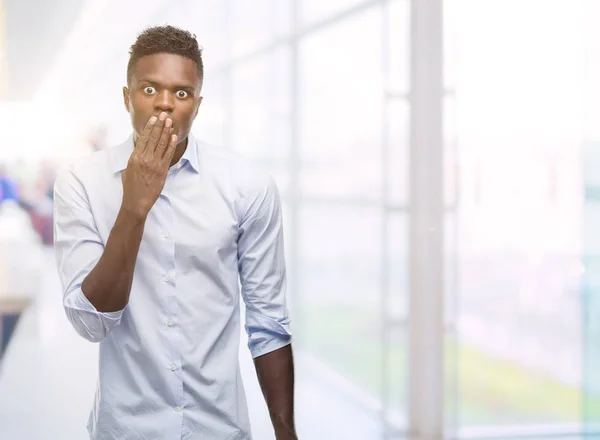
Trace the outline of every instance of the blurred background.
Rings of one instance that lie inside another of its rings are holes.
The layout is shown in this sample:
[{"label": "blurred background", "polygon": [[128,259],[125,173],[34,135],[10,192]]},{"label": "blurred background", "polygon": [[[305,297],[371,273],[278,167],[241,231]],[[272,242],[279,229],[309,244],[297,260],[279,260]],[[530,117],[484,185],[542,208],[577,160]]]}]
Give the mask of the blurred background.
[{"label": "blurred background", "polygon": [[[409,438],[600,438],[600,131],[600,4],[599,0],[159,0],[131,1],[85,0],[0,0],[0,340],[0,439],[83,439],[97,374],[97,346],[77,337],[64,316],[52,252],[52,186],[57,170],[74,158],[122,141],[131,129],[122,101],[129,47],[143,27],[166,23],[192,30],[205,50],[204,101],[192,132],[202,140],[244,153],[274,176],[282,194],[297,377],[297,420],[300,439],[371,440]],[[240,353],[255,439],[272,439],[268,416],[245,344]]]}]

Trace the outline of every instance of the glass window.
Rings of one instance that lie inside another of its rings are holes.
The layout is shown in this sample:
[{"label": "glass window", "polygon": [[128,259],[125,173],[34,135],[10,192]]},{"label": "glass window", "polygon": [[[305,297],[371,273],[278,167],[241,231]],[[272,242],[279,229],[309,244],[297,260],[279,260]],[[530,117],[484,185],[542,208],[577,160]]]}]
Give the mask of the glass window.
[{"label": "glass window", "polygon": [[302,163],[300,175],[302,192],[312,196],[333,196],[377,199],[381,197],[381,144],[383,93],[381,52],[381,8],[372,8],[362,14],[353,16],[344,21],[310,35],[300,42],[299,131]]},{"label": "glass window", "polygon": [[233,149],[251,158],[270,172],[275,178],[282,192],[286,192],[289,182],[289,160],[291,131],[291,87],[290,56],[288,47],[283,47],[256,57],[235,67],[233,73],[232,135]]},{"label": "glass window", "polygon": [[368,393],[375,396],[379,395],[380,348],[381,300],[381,209],[354,207],[331,207],[324,205],[305,205],[300,206],[299,225],[299,265],[297,273],[300,289],[299,293],[302,303],[302,314],[305,324],[301,330],[301,340],[304,348]]},{"label": "glass window", "polygon": [[[582,218],[581,194],[581,166],[580,155],[581,141],[579,88],[581,12],[574,1],[512,0],[453,0],[448,19],[456,21],[450,27],[461,30],[454,67],[457,90],[455,111],[451,112],[447,102],[447,124],[454,117],[458,141],[459,189],[461,196],[456,228],[457,288],[457,336],[450,342],[455,347],[457,367],[457,424],[462,433],[505,430],[512,433],[522,432],[534,425],[540,431],[578,425],[582,418],[582,329],[580,290]],[[596,397],[596,412],[600,405],[600,398]]]},{"label": "glass window", "polygon": [[231,20],[234,56],[239,56],[253,51],[270,44],[275,40],[290,33],[292,29],[292,0],[233,0]]},{"label": "glass window", "polygon": [[203,100],[200,107],[198,115],[193,126],[193,132],[200,140],[219,146],[225,146],[226,139],[225,135],[227,111],[227,79],[218,74],[205,75],[202,91]]},{"label": "glass window", "polygon": [[409,263],[408,248],[408,216],[404,213],[390,213],[387,223],[387,234],[385,238],[387,245],[387,252],[386,259],[383,263],[383,269],[387,275],[387,292],[389,300],[387,310],[388,316],[396,321],[400,321],[408,319],[408,267]]},{"label": "glass window", "polygon": [[314,0],[300,0],[300,20],[302,24],[310,24],[316,21],[325,20],[338,13],[340,13],[357,6],[362,3],[366,3],[366,0],[330,0],[326,1]]},{"label": "glass window", "polygon": [[407,207],[409,198],[409,162],[410,158],[409,143],[409,128],[410,107],[407,101],[403,99],[393,99],[388,102],[387,145],[386,143],[387,155],[384,165],[387,167],[388,203],[395,206],[400,206]]},{"label": "glass window", "polygon": [[187,0],[189,2],[187,8],[181,7],[173,8],[170,4],[168,9],[175,9],[180,10],[181,16],[178,23],[195,34],[199,43],[203,49],[203,61],[205,66],[205,70],[220,66],[229,59],[231,55],[231,51],[228,25],[229,21],[227,8],[223,6],[223,2],[219,0],[209,0],[200,2]]},{"label": "glass window", "polygon": [[456,64],[460,62],[459,42],[460,32],[458,25],[459,21],[454,18],[453,14],[460,14],[462,5],[460,5],[463,0],[444,0],[443,4],[444,24],[443,35],[444,55],[444,87],[448,90],[453,90],[456,85],[455,74]]},{"label": "glass window", "polygon": [[[598,172],[600,163],[600,131],[598,122],[600,115],[600,85],[598,81],[600,73],[600,29],[597,24],[600,13],[600,3],[592,1],[584,1],[585,7],[583,17],[583,34],[584,38],[583,67],[584,126],[583,171],[584,194],[583,207],[583,265],[581,269],[582,275],[582,302],[581,307],[582,313],[583,337],[582,418],[588,429],[598,428],[600,420],[600,357],[600,291],[600,264],[600,242],[598,225],[600,217],[599,201],[600,177]],[[571,195],[576,191],[572,190],[562,196],[563,203],[569,201],[564,195]],[[571,179],[576,189],[580,184],[580,179]],[[564,161],[558,162],[564,166]]]},{"label": "glass window", "polygon": [[[407,318],[407,223],[405,214],[391,214],[385,230],[381,210],[377,208],[352,206],[333,206],[305,202],[300,205],[299,226],[299,265],[295,275],[299,284],[298,300],[301,306],[302,327],[297,329],[296,336],[304,351],[309,353],[336,375],[344,378],[353,392],[352,405],[371,405],[384,398],[387,422],[399,428],[405,424],[407,403],[407,343],[406,326],[401,323]],[[388,297],[384,314],[382,309],[384,293]],[[359,420],[347,421],[358,426],[363,422]],[[381,335],[385,330],[385,341]],[[383,243],[387,245],[384,254]]]},{"label": "glass window", "polygon": [[598,19],[600,16],[600,2],[588,0],[583,3],[585,3],[582,32],[583,36],[583,61],[584,71],[582,76],[584,103],[584,110],[582,114],[585,130],[584,134],[588,140],[596,141],[600,140],[600,103],[600,84],[598,80],[600,77],[600,52],[600,28],[598,25]]},{"label": "glass window", "polygon": [[408,252],[408,225],[406,213],[394,213],[389,216],[387,223],[387,234],[384,239],[387,244],[387,251],[383,265],[384,285],[387,291],[383,291],[381,295],[387,295],[382,320],[384,326],[383,365],[384,369],[383,386],[384,391],[387,396],[387,414],[386,418],[389,424],[397,429],[405,425],[405,416],[408,406],[408,391],[407,386],[408,370],[408,319],[409,315],[408,292],[409,286],[408,271],[409,267]]},{"label": "glass window", "polygon": [[410,82],[410,0],[390,0],[385,19],[387,24],[387,40],[385,43],[387,50],[385,54],[388,73],[388,81],[387,88],[389,92],[399,94],[408,94]]}]

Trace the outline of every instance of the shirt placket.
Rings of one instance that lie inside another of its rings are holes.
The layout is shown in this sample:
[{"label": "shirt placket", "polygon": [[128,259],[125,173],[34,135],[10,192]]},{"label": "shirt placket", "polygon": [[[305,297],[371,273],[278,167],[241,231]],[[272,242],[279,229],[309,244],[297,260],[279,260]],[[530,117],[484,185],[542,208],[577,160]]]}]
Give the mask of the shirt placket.
[{"label": "shirt placket", "polygon": [[[164,310],[163,321],[159,324],[164,326],[167,343],[166,347],[168,363],[164,367],[169,378],[168,380],[174,401],[172,410],[177,417],[172,429],[173,438],[180,438],[181,434],[184,405],[181,352],[180,348],[181,334],[179,310],[177,295],[177,277],[175,259],[175,221],[171,198],[168,193],[169,177],[160,198],[164,207],[162,238],[162,269],[160,287],[161,294],[164,299]],[[170,172],[169,178],[173,178]]]}]

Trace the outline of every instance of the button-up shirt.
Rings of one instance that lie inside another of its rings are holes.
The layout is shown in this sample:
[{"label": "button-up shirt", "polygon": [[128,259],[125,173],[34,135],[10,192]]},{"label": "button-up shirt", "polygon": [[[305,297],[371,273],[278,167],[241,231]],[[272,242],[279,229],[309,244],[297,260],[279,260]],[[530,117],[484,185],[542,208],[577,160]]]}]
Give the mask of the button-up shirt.
[{"label": "button-up shirt", "polygon": [[137,259],[129,301],[122,311],[99,313],[84,294],[81,285],[101,256],[120,208],[123,193],[121,175],[134,148],[133,135],[120,145],[105,149],[78,160],[62,170],[55,183],[55,249],[66,314],[74,328],[82,337],[99,344],[99,381],[87,428],[93,440],[141,439],[180,440],[251,440],[246,400],[238,362],[241,314],[240,293],[246,307],[245,323],[251,355],[255,358],[291,343],[286,297],[286,282],[280,198],[274,180],[237,153],[201,142],[190,135],[187,148],[180,161],[170,168],[164,188],[147,218]]}]

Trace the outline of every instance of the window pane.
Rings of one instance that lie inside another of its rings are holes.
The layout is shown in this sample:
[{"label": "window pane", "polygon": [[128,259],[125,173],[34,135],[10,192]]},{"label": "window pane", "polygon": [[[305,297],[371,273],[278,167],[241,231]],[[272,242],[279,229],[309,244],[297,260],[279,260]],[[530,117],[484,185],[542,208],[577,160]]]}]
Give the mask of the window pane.
[{"label": "window pane", "polygon": [[600,131],[598,122],[600,114],[600,84],[598,80],[600,73],[600,29],[597,24],[600,13],[600,3],[592,0],[585,0],[584,5],[584,55],[583,93],[584,99],[584,133],[586,140],[583,151],[583,179],[585,187],[585,194],[583,211],[584,219],[583,248],[584,260],[582,282],[583,346],[583,382],[582,386],[583,400],[582,405],[583,419],[589,429],[597,429],[600,421],[600,349],[600,266],[600,236],[598,227],[600,216],[599,202],[600,186],[600,177],[598,172],[600,163]]},{"label": "window pane", "polygon": [[381,176],[382,84],[381,55],[381,8],[372,8],[366,13],[354,16],[334,26],[309,36],[300,42],[300,135],[302,167],[300,179],[302,191],[310,195],[379,198],[381,193]]},{"label": "window pane", "polygon": [[387,224],[387,235],[384,239],[387,244],[387,251],[383,265],[387,288],[383,322],[385,326],[384,335],[385,340],[384,349],[384,363],[385,379],[384,387],[388,396],[387,421],[397,429],[405,425],[405,416],[408,406],[407,372],[408,363],[407,359],[408,351],[408,271],[408,226],[406,213],[390,215]]},{"label": "window pane", "polygon": [[329,18],[333,15],[347,10],[361,3],[365,2],[365,0],[330,0],[326,1],[314,0],[300,0],[300,19],[302,24],[310,24],[313,22],[323,20]]},{"label": "window pane", "polygon": [[516,433],[535,425],[538,432],[578,425],[582,418],[582,364],[580,279],[581,269],[582,206],[581,133],[579,80],[582,76],[580,55],[581,3],[570,0],[454,0],[450,15],[454,29],[460,29],[459,58],[455,59],[457,94],[455,113],[458,138],[460,179],[460,206],[457,219],[458,305],[456,350],[458,370],[458,423],[465,433],[474,428],[496,431],[501,428]]},{"label": "window pane", "polygon": [[[220,0],[209,0],[201,1],[187,0],[187,7],[174,7],[170,4],[167,11],[177,10],[179,17],[173,24],[178,25],[186,29],[195,34],[199,43],[203,49],[203,59],[206,70],[220,65],[228,59],[231,55],[231,49],[228,45],[228,23],[227,8],[222,5],[225,3]],[[162,15],[156,18],[160,25],[166,21]]]},{"label": "window pane", "polygon": [[386,43],[388,50],[386,55],[389,68],[388,75],[388,91],[395,93],[407,93],[409,89],[410,45],[410,0],[395,0],[390,2],[386,15],[388,40]]},{"label": "window pane", "polygon": [[388,149],[385,164],[387,167],[388,202],[393,205],[400,206],[404,206],[408,205],[409,195],[409,128],[410,106],[406,100],[402,99],[396,99],[388,101],[387,141],[386,148]]},{"label": "window pane", "polygon": [[409,345],[407,326],[397,327],[386,329],[387,333],[386,338],[389,345],[388,350],[383,352],[383,358],[387,366],[384,371],[384,376],[386,379],[384,386],[388,397],[385,413],[385,419],[388,430],[398,431],[406,429],[407,425],[408,399],[408,343]]},{"label": "window pane", "polygon": [[254,160],[275,176],[281,192],[286,192],[289,182],[289,166],[291,110],[290,91],[290,60],[288,48],[280,48],[235,67],[233,74],[232,139],[234,149]]},{"label": "window pane", "polygon": [[456,75],[456,63],[458,63],[460,54],[458,51],[459,47],[459,32],[460,30],[457,26],[459,22],[452,14],[457,14],[461,12],[462,5],[461,4],[462,0],[444,0],[443,4],[444,22],[443,36],[444,40],[444,78],[444,86],[447,90],[451,90],[455,88],[456,84],[455,73]]},{"label": "window pane", "polygon": [[598,373],[600,366],[600,316],[600,238],[598,226],[600,219],[600,208],[598,195],[600,194],[600,180],[598,174],[598,165],[600,165],[600,144],[596,142],[590,142],[584,146],[584,176],[585,194],[583,214],[584,218],[584,238],[583,242],[584,252],[582,271],[582,290],[583,340],[583,382],[582,386],[583,400],[582,404],[583,420],[591,427],[600,423],[600,379]]},{"label": "window pane", "polygon": [[220,146],[224,146],[226,137],[225,138],[226,120],[227,115],[226,106],[227,105],[226,94],[227,81],[221,75],[211,76],[205,80],[202,89],[203,100],[199,110],[198,116],[194,123],[192,131],[196,137],[205,142]]},{"label": "window pane", "polygon": [[290,33],[292,24],[292,0],[233,0],[231,23],[233,31],[233,50],[235,56],[239,56],[271,43],[277,38]]},{"label": "window pane", "polygon": [[585,124],[585,134],[588,139],[593,140],[600,140],[600,125],[598,122],[600,119],[600,84],[598,80],[600,77],[600,52],[600,28],[598,25],[598,20],[600,16],[600,2],[592,0],[585,0],[584,26],[583,29],[584,40],[583,44],[584,50],[583,66],[584,65],[583,85],[585,93],[583,117]]},{"label": "window pane", "polygon": [[[299,287],[298,297],[302,327],[295,332],[303,352],[308,352],[337,376],[341,376],[349,385],[344,388],[343,406],[375,408],[385,395],[386,419],[396,426],[404,426],[406,417],[407,371],[407,345],[406,326],[401,323],[407,316],[407,223],[405,215],[395,214],[389,218],[385,232],[381,209],[365,207],[334,207],[305,203],[300,207],[299,224],[299,269],[296,274]],[[365,421],[361,418],[347,421],[358,430]],[[380,421],[375,412],[370,412],[372,426],[378,426]],[[388,296],[384,314],[382,308],[383,294]],[[386,253],[382,252],[382,243],[386,243]],[[373,436],[358,436],[353,438],[376,438]],[[383,285],[382,275],[387,281]]]},{"label": "window pane", "polygon": [[330,207],[313,205],[300,207],[299,270],[297,274],[300,285],[299,295],[302,302],[303,329],[299,330],[303,347],[354,384],[367,395],[378,397],[380,393],[381,325],[381,213],[379,209],[355,207]]}]

